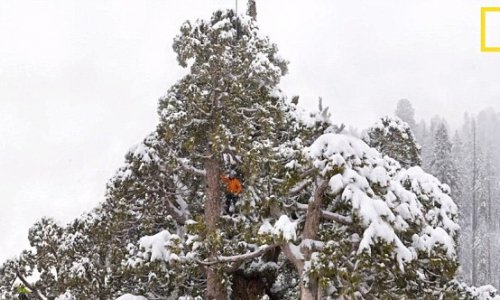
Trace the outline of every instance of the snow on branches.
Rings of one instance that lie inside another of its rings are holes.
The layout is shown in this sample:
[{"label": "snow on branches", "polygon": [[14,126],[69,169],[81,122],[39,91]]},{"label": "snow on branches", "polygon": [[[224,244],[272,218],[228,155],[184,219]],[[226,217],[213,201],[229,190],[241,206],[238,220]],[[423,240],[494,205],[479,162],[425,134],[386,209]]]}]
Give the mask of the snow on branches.
[{"label": "snow on branches", "polygon": [[397,117],[392,117],[386,116],[381,118],[365,132],[363,139],[369,146],[375,148],[381,153],[390,157],[398,161],[403,167],[407,168],[421,165],[420,148],[416,141],[409,125]]},{"label": "snow on branches", "polygon": [[[419,250],[431,251],[434,246],[442,245],[451,259],[455,257],[454,240],[459,228],[455,220],[457,212],[457,207],[449,196],[446,187],[431,175],[424,172],[418,167],[414,167],[407,170],[401,168],[397,162],[392,159],[382,155],[359,139],[345,135],[325,134],[316,140],[306,151],[312,162],[313,166],[318,169],[321,175],[329,181],[329,192],[334,195],[339,194],[341,202],[349,204],[352,208],[353,217],[359,219],[364,228],[363,237],[360,242],[358,251],[370,251],[370,247],[379,239],[395,245],[396,253],[401,268],[403,262],[415,259]],[[404,243],[399,234],[413,228],[411,223],[420,228],[412,237],[412,243]]]},{"label": "snow on branches", "polygon": [[[323,202],[334,202],[327,206],[334,210],[329,213],[336,213],[352,220],[351,226],[341,230],[342,235],[351,234],[351,247],[355,247],[357,258],[348,253],[340,254],[337,250],[333,250],[329,240],[322,240],[326,246],[318,255],[310,255],[311,261],[308,271],[311,274],[328,266],[324,260],[335,253],[348,257],[355,264],[350,267],[355,269],[356,264],[363,265],[363,257],[369,260],[368,265],[374,274],[383,272],[384,268],[376,270],[376,264],[369,265],[380,259],[380,266],[389,265],[394,258],[399,271],[393,270],[387,277],[411,277],[421,275],[421,279],[428,280],[434,276],[433,266],[428,263],[428,258],[439,261],[453,272],[456,268],[456,259],[455,242],[459,228],[456,222],[457,207],[449,195],[449,188],[431,175],[424,172],[420,167],[402,168],[398,162],[372,148],[362,141],[351,136],[329,133],[321,136],[314,141],[310,147],[303,148],[304,153],[318,173],[319,180],[328,182],[328,188],[325,193]],[[333,240],[339,248],[343,242]],[[406,286],[411,289],[414,282]],[[329,281],[333,279],[323,279]]]}]

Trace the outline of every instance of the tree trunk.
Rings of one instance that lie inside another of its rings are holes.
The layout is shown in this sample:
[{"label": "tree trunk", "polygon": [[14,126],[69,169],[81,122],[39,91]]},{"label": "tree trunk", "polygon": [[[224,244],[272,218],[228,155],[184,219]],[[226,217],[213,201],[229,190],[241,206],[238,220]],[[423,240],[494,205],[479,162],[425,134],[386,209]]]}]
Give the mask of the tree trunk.
[{"label": "tree trunk", "polygon": [[[319,229],[319,225],[321,218],[322,211],[321,210],[322,198],[323,194],[327,187],[327,182],[325,181],[316,189],[313,200],[309,202],[306,217],[303,234],[303,238],[312,240],[316,239]],[[307,252],[309,249],[303,249]],[[305,254],[310,255],[310,252]]]},{"label": "tree trunk", "polygon": [[476,244],[477,222],[476,194],[476,186],[477,172],[477,168],[476,137],[476,132],[475,123],[473,120],[472,127],[473,132],[472,133],[473,153],[472,186],[472,285],[477,286],[477,261]]},{"label": "tree trunk", "polygon": [[[278,273],[267,270],[255,270],[251,271],[238,269],[233,272],[232,295],[232,299],[247,300],[260,299],[262,296],[267,295],[272,299],[282,299],[277,297],[271,292],[272,287],[276,280]],[[261,257],[261,262],[277,262],[280,254],[280,247],[274,247],[264,252]]]},{"label": "tree trunk", "polygon": [[300,300],[318,300],[321,298],[318,298],[317,294],[313,293],[315,289],[317,292],[317,288],[315,288],[311,289],[311,287],[307,287],[302,283],[301,282],[300,289]]},{"label": "tree trunk", "polygon": [[[313,241],[317,238],[322,211],[321,207],[323,195],[328,185],[328,181],[323,181],[317,188],[315,192],[314,198],[309,202],[303,234],[303,239]],[[309,276],[307,287],[302,281],[300,286],[301,292],[301,300],[313,300],[321,299],[321,291],[318,278]],[[310,260],[312,254],[315,250],[313,244],[307,243],[305,248],[304,246],[301,250],[306,261]]]},{"label": "tree trunk", "polygon": [[319,226],[322,214],[322,210],[321,208],[323,195],[328,186],[328,182],[325,181],[320,183],[315,192],[314,197],[309,203],[308,206],[304,228],[302,236],[304,241],[309,239],[312,243],[305,243],[303,247],[301,247],[300,252],[302,253],[304,260],[302,260],[296,257],[291,249],[289,244],[282,246],[283,252],[292,263],[293,263],[301,277],[300,288],[300,300],[320,300],[322,297],[322,291],[319,282],[319,278],[315,277],[307,277],[307,285],[304,281],[304,261],[308,261],[311,259],[311,254],[315,251],[313,242],[316,238],[319,230]]},{"label": "tree trunk", "polygon": [[[221,210],[221,192],[219,184],[220,170],[219,161],[212,159],[205,162],[206,177],[206,189],[205,212],[205,220],[208,231],[210,233],[216,232]],[[211,300],[226,300],[226,290],[218,273],[213,269],[217,266],[207,266],[207,282],[206,299]],[[209,260],[214,260],[217,255],[217,249],[209,249],[210,253]]]},{"label": "tree trunk", "polygon": [[263,275],[257,273],[256,276],[251,276],[247,275],[242,271],[238,271],[233,274],[233,281],[232,288],[233,290],[232,295],[232,299],[246,300],[250,300],[259,299],[264,295],[267,287],[265,282],[262,277],[257,275]]},{"label": "tree trunk", "polygon": [[487,227],[486,225],[487,231],[487,236],[486,234],[487,242],[487,283],[491,282],[492,276],[493,276],[491,268],[492,261],[491,248],[491,244],[490,240],[494,235],[491,216],[492,214],[492,201],[491,188],[492,190],[491,184],[493,173],[492,175],[491,168],[491,162],[490,155],[488,152],[487,156],[487,160],[488,164],[486,165],[487,171],[487,194],[488,192],[487,199]]},{"label": "tree trunk", "polygon": [[312,278],[310,276],[307,285],[303,282],[301,282],[300,287],[300,294],[301,300],[320,300],[323,298],[322,295],[323,290],[322,290],[320,285],[319,284],[319,279],[317,278]]}]

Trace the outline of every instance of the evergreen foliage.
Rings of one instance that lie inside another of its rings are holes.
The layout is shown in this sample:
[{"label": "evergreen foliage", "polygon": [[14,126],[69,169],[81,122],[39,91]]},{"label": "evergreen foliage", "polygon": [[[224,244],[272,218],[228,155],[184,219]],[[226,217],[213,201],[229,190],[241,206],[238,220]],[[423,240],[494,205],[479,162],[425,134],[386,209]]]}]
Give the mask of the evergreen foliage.
[{"label": "evergreen foliage", "polygon": [[[385,117],[367,132],[366,142],[342,133],[344,127],[334,125],[327,109],[320,103],[317,112],[306,114],[297,106],[298,96],[289,102],[277,86],[287,70],[287,62],[279,57],[277,47],[259,33],[255,18],[235,15],[233,11],[216,11],[210,19],[184,23],[173,45],[180,65],[190,70],[159,101],[158,112],[160,120],[156,129],[126,154],[124,165],[108,183],[105,202],[63,227],[50,218],[40,219],[29,231],[30,248],[0,267],[0,291],[5,299],[14,299],[16,283],[20,281],[40,299],[130,299],[132,294],[152,299],[375,299],[467,299],[496,293],[492,288],[473,289],[454,280],[458,264],[455,246],[458,236],[457,207],[450,196],[449,187],[420,168],[419,148],[408,125],[400,119]],[[223,214],[224,189],[219,176],[235,170],[245,186],[234,215]],[[445,156],[451,160],[451,147],[444,132],[436,144],[436,170]]]},{"label": "evergreen foliage", "polygon": [[406,168],[414,166],[420,166],[422,161],[420,155],[420,147],[417,143],[408,124],[396,117],[390,117],[386,116],[381,118],[378,122],[368,129],[363,139],[372,147],[384,154],[398,161],[402,166]]},{"label": "evergreen foliage", "polygon": [[457,171],[452,158],[452,145],[449,139],[448,134],[447,128],[444,124],[440,124],[435,133],[434,137],[433,156],[432,160],[430,164],[430,172],[435,176],[442,182],[446,184],[453,190],[458,189],[458,176]]},{"label": "evergreen foliage", "polygon": [[398,101],[397,106],[395,112],[395,116],[396,116],[408,124],[412,131],[416,131],[417,129],[417,125],[415,119],[415,111],[411,103],[408,99],[402,99]]}]

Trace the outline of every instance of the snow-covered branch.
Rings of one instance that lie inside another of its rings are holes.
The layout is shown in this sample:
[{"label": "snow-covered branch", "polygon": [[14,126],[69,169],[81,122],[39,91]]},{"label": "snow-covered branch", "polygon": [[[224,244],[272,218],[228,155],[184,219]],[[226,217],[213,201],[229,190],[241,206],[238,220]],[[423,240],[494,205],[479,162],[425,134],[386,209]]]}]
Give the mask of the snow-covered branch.
[{"label": "snow-covered branch", "polygon": [[23,275],[22,275],[18,272],[16,272],[17,277],[18,277],[25,286],[34,293],[37,298],[41,300],[47,300],[48,298],[43,295],[40,291],[26,280]]},{"label": "snow-covered branch", "polygon": [[334,221],[341,224],[346,225],[351,225],[352,223],[352,218],[348,216],[344,216],[339,214],[323,210],[322,213],[322,218],[329,220]]},{"label": "snow-covered branch", "polygon": [[186,161],[188,159],[178,158],[177,159],[178,162],[184,170],[194,175],[201,176],[206,176],[206,171],[195,167]]},{"label": "snow-covered branch", "polygon": [[283,245],[282,244],[281,248],[286,257],[291,261],[298,271],[299,269],[301,273],[302,272],[304,265],[304,258],[298,246],[297,246],[292,243],[287,243]]},{"label": "snow-covered branch", "polygon": [[[341,224],[345,225],[349,225],[352,224],[352,218],[347,216],[345,216],[335,213],[323,210],[321,212],[321,217],[328,220],[334,221]],[[307,204],[297,203],[297,208],[300,210],[307,210],[308,206]]]},{"label": "snow-covered branch", "polygon": [[197,105],[196,104],[195,102],[191,102],[191,105],[199,112],[208,117],[212,116],[211,115],[210,113],[202,109]]},{"label": "snow-covered branch", "polygon": [[220,256],[215,259],[216,260],[208,261],[203,261],[197,260],[197,263],[204,265],[208,265],[207,266],[216,264],[221,263],[235,262],[242,261],[258,257],[268,250],[269,250],[278,246],[276,245],[264,245],[266,246],[261,246],[258,250],[239,255],[227,256]]},{"label": "snow-covered branch", "polygon": [[294,196],[300,193],[304,188],[308,186],[311,182],[310,180],[305,180],[297,184],[291,188],[288,194],[290,196]]},{"label": "snow-covered branch", "polygon": [[258,112],[258,109],[252,108],[241,107],[237,109],[242,112],[254,113]]},{"label": "snow-covered branch", "polygon": [[178,224],[184,225],[186,221],[186,216],[173,204],[168,200],[166,200],[167,204],[166,209],[168,212],[172,217]]}]

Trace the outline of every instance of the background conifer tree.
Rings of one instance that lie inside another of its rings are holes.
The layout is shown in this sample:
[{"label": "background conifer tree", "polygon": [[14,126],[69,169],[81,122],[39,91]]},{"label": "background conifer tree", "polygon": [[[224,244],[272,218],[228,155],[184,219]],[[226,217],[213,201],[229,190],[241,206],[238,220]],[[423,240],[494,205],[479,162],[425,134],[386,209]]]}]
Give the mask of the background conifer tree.
[{"label": "background conifer tree", "polygon": [[408,124],[396,117],[391,117],[387,116],[382,118],[375,124],[367,130],[363,139],[372,147],[398,161],[403,167],[407,168],[413,166],[419,166],[422,162],[420,155],[420,147],[417,143]]},{"label": "background conifer tree", "polygon": [[415,111],[411,103],[408,99],[402,99],[398,101],[397,106],[395,111],[395,115],[408,124],[412,130],[416,130]]},{"label": "background conifer tree", "polygon": [[451,190],[455,190],[459,188],[458,183],[458,177],[457,172],[452,156],[452,145],[449,139],[448,134],[447,128],[444,124],[440,124],[436,130],[434,137],[433,156],[432,160],[430,164],[430,172],[435,176],[443,183],[447,184],[451,189]]}]

